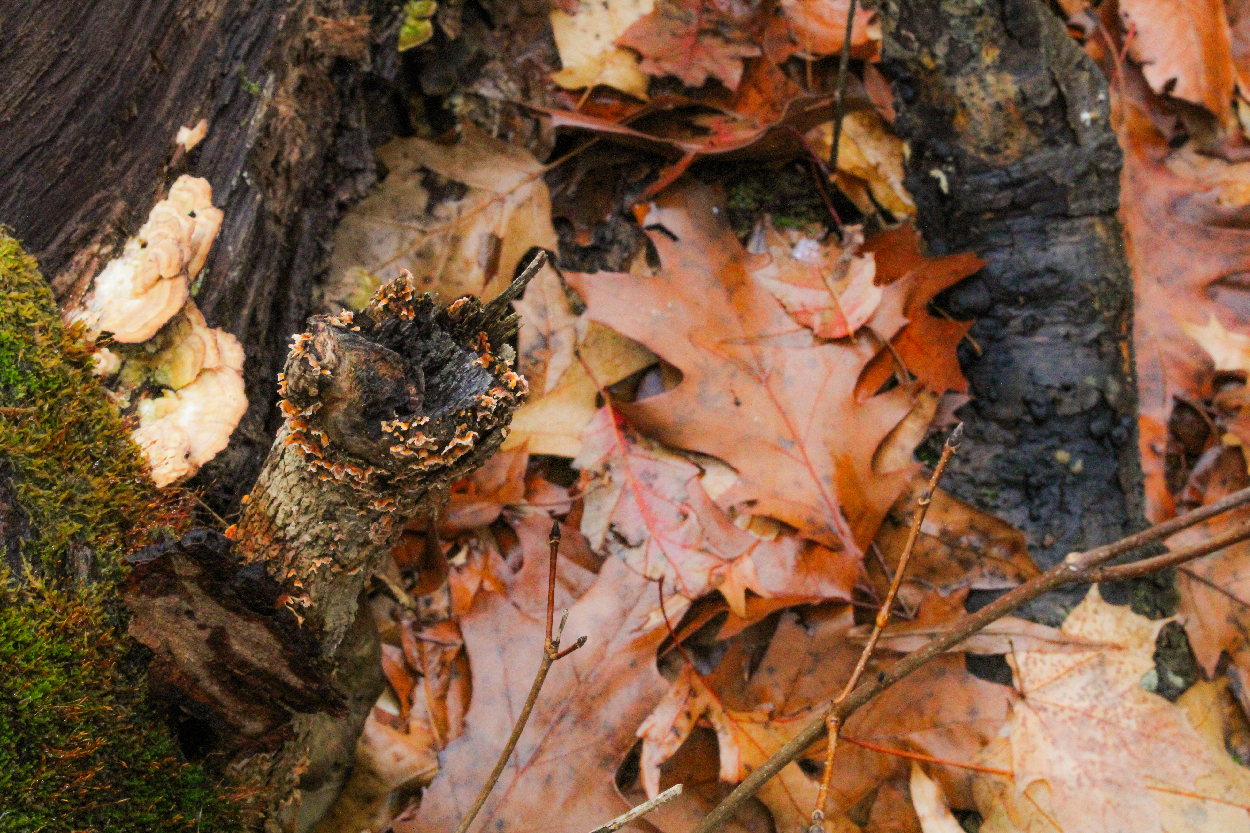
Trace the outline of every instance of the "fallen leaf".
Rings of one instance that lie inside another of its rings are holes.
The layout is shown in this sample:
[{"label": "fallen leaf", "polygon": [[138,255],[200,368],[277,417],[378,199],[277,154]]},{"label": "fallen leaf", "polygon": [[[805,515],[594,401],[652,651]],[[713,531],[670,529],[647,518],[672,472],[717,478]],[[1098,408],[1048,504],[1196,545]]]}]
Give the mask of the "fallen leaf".
[{"label": "fallen leaf", "polygon": [[397,790],[413,790],[427,784],[438,771],[438,762],[432,738],[428,735],[404,732],[389,724],[387,707],[381,700],[370,713],[357,744],[351,775],[339,796],[314,829],[314,833],[328,833],[379,829],[388,824],[394,815],[391,799]]},{"label": "fallen leaf", "polygon": [[[682,670],[674,684],[639,728],[638,735],[643,741],[641,764],[643,781],[649,797],[658,794],[660,765],[679,749],[700,719],[708,720],[716,732],[722,780],[736,784],[798,732],[814,716],[810,711],[775,719],[767,708],[744,712],[727,709],[709,689],[692,667],[687,665]],[[778,830],[805,830],[816,798],[818,784],[802,772],[797,763],[790,763],[757,793],[757,798],[769,809]],[[858,829],[841,814],[834,812],[827,817],[827,830],[851,832]]]},{"label": "fallen leaf", "polygon": [[1118,6],[1125,29],[1130,33],[1126,39],[1129,54],[1141,67],[1141,71],[1154,93],[1182,99],[1204,107],[1226,125],[1236,127],[1236,118],[1231,109],[1238,75],[1232,58],[1231,31],[1222,0],[1187,0],[1183,4],[1166,0],[1119,0]]},{"label": "fallen leaf", "polygon": [[638,20],[652,13],[655,0],[581,0],[572,14],[560,9],[551,11],[551,25],[563,69],[552,76],[553,82],[567,89],[591,88],[600,85],[609,86],[645,101],[649,78],[639,67],[639,57],[634,53],[616,45],[616,41]]},{"label": "fallen leaf", "polygon": [[[903,185],[905,154],[905,145],[877,113],[868,109],[860,109],[847,114],[844,118],[834,181],[866,217],[878,214],[878,205],[891,213],[896,220],[904,220],[915,214],[915,204]],[[832,124],[815,128],[809,136],[814,150],[825,158],[831,153]]]},{"label": "fallen leaf", "polygon": [[[732,644],[715,672],[704,679],[685,669],[639,734],[644,737],[643,768],[656,767],[681,744],[673,742],[673,729],[682,736],[702,715],[717,732],[722,778],[738,780],[797,733],[846,682],[861,650],[845,636],[853,621],[849,606],[821,606],[800,617],[793,612],[783,614],[763,656],[746,667],[756,669],[745,677]],[[843,735],[884,748],[918,752],[957,763],[970,761],[996,733],[1007,716],[1012,689],[978,680],[965,672],[960,655],[941,658],[893,688],[847,721]],[[838,744],[828,814],[834,830],[857,830],[843,814],[872,794],[884,780],[907,774],[905,760],[846,742]],[[777,830],[803,829],[814,804],[818,779],[806,775],[798,764],[792,764],[758,796],[773,815]],[[971,783],[965,770],[943,767],[936,771],[945,789],[971,803]],[[823,760],[823,750],[819,746],[809,752],[812,761]],[[925,695],[940,690],[942,698]]]},{"label": "fallen leaf", "polygon": [[[841,53],[846,39],[846,25],[850,4],[849,0],[781,0],[780,5],[785,27],[798,54],[819,57]],[[852,23],[851,56],[874,62],[880,58],[881,29],[875,12],[859,5]],[[790,56],[773,51],[769,52],[771,59],[778,62]]]},{"label": "fallen leaf", "polygon": [[927,776],[917,762],[913,761],[911,765],[911,774],[909,783],[911,799],[921,826],[923,833],[963,833],[963,828],[953,815],[939,784]]},{"label": "fallen leaf", "polygon": [[639,343],[591,320],[579,350],[580,360],[574,361],[560,377],[554,388],[544,395],[530,398],[514,415],[510,434],[502,446],[506,449],[524,447],[533,454],[545,454],[573,458],[580,452],[582,434],[597,410],[597,400],[601,390],[657,362],[655,354]]},{"label": "fallen leaf", "polygon": [[[1041,573],[1028,551],[1024,534],[1006,521],[972,507],[939,488],[934,491],[910,560],[900,594],[905,604],[914,607],[934,589],[947,596],[962,588],[981,590],[1005,590],[1018,585]],[[879,597],[884,595],[904,547],[918,499],[927,486],[927,474],[917,473],[888,512],[875,539],[873,556],[865,560],[868,578]]]},{"label": "fallen leaf", "polygon": [[[615,770],[634,742],[634,730],[668,687],[655,668],[655,651],[665,632],[640,630],[655,597],[655,585],[615,559],[609,559],[589,590],[571,605],[565,635],[565,644],[585,634],[587,645],[554,665],[514,755],[471,830],[525,830],[539,825],[556,833],[585,833],[628,809],[614,786]],[[440,772],[425,792],[419,807],[394,821],[396,833],[453,829],[475,798],[511,730],[538,667],[542,650],[546,593],[546,560],[527,557],[516,574],[509,572],[507,592],[480,591],[461,623],[475,685],[464,734],[442,752]]]},{"label": "fallen leaf", "polygon": [[1043,830],[1151,833],[1241,829],[1250,811],[1250,775],[1231,760],[1222,748],[1211,748],[1187,721],[1182,710],[1140,686],[1141,677],[1154,667],[1155,636],[1162,625],[1101,601],[1096,585],[1061,626],[1067,634],[1109,645],[1087,652],[1018,651],[1009,657],[1022,696],[1013,709],[1010,732],[985,751],[982,763],[1014,773],[1012,778],[982,772],[976,775],[976,799],[985,821],[983,833]]},{"label": "fallen leaf", "polygon": [[[644,577],[657,580],[692,602],[714,588],[722,594],[735,615],[746,618],[746,590],[765,597],[778,593],[794,602],[833,599],[849,601],[858,574],[855,560],[788,535],[768,541],[739,528],[713,502],[701,484],[701,470],[693,462],[638,435],[607,406],[589,424],[582,452],[573,464],[583,472],[584,511],[581,528],[595,550],[618,557]],[[814,569],[801,569],[804,562],[811,563]]]},{"label": "fallen leaf", "polygon": [[709,77],[717,79],[732,91],[736,89],[743,73],[743,59],[761,54],[760,50],[739,28],[742,23],[723,11],[721,5],[707,0],[655,0],[655,8],[652,12],[631,25],[616,41],[617,45],[635,50],[642,56],[641,70],[655,76],[672,75],[689,87],[701,87]]},{"label": "fallen leaf", "polygon": [[797,332],[781,305],[744,272],[745,252],[725,223],[719,197],[706,187],[690,184],[666,192],[648,215],[646,225],[664,227],[650,234],[662,261],[659,274],[652,276],[617,273],[573,274],[567,278],[586,300],[590,317],[644,344],[682,371],[683,379],[674,389],[620,408],[632,424],[666,445],[697,451],[726,461],[740,473],[739,482],[718,501],[723,505],[744,504],[750,513],[773,516],[822,544],[860,554],[903,485],[906,474],[876,475],[871,470],[872,453],[911,407],[907,390],[895,390],[859,403],[854,398],[855,382],[873,350],[856,344],[816,343],[809,334]]},{"label": "fallen leaf", "polygon": [[505,506],[520,503],[525,499],[526,486],[525,476],[529,455],[525,447],[499,451],[472,474],[452,485],[441,523],[441,532],[445,535],[453,535],[490,524],[498,518]]},{"label": "fallen leaf", "polygon": [[1158,522],[1173,513],[1165,478],[1166,430],[1176,396],[1200,401],[1210,395],[1214,366],[1211,358],[1186,331],[1186,327],[1210,334],[1213,319],[1232,333],[1250,332],[1250,300],[1239,277],[1250,268],[1250,224],[1244,216],[1250,201],[1250,162],[1230,164],[1204,156],[1192,148],[1171,149],[1143,109],[1147,104],[1125,100],[1119,138],[1125,153],[1121,209],[1129,262],[1132,268],[1135,290],[1134,336],[1140,408],[1140,448],[1146,479],[1147,515]]},{"label": "fallen leaf", "polygon": [[550,198],[542,176],[545,168],[526,150],[491,137],[468,121],[462,123],[460,140],[452,146],[415,138],[394,139],[376,151],[389,176],[366,198],[346,212],[336,231],[329,277],[330,283],[367,283],[376,287],[404,268],[413,273],[420,288],[431,291],[446,302],[469,294],[491,299],[509,284],[522,257],[535,245],[553,251],[558,245],[550,217]]},{"label": "fallen leaf", "polygon": [[981,268],[985,262],[972,253],[931,257],[924,255],[921,237],[911,226],[906,225],[866,240],[863,251],[874,254],[877,267],[877,282],[886,285],[882,299],[868,325],[882,338],[890,340],[892,349],[880,351],[865,369],[856,388],[860,397],[871,396],[891,377],[898,361],[929,390],[939,393],[950,391],[966,393],[968,388],[957,361],[955,349],[970,329],[971,323],[953,321],[930,312],[930,304],[938,294]]},{"label": "fallen leaf", "polygon": [[797,233],[789,235],[777,231],[768,220],[754,232],[746,268],[752,279],[769,290],[796,322],[823,339],[836,339],[851,335],[869,319],[882,297],[882,289],[875,284],[875,264],[872,256],[857,256],[831,241],[821,242]]},{"label": "fallen leaf", "polygon": [[529,380],[531,395],[538,396],[549,394],[575,361],[577,347],[585,338],[589,322],[584,314],[575,314],[563,284],[555,269],[548,264],[530,282],[521,298],[513,302],[513,306],[521,316],[522,322],[518,335],[518,370]]},{"label": "fallen leaf", "polygon": [[[955,646],[952,650],[989,655],[1003,655],[1018,651],[1048,651],[1052,652],[1097,650],[1101,644],[1067,634],[1055,628],[1008,616],[995,621]],[[881,649],[906,654],[923,647],[934,639],[949,633],[955,622],[964,612],[968,590],[966,586],[945,599],[939,591],[931,591],[917,608],[915,621],[891,623],[882,631],[878,643]],[[848,638],[859,644],[866,643],[873,625],[865,624],[848,630]]]}]

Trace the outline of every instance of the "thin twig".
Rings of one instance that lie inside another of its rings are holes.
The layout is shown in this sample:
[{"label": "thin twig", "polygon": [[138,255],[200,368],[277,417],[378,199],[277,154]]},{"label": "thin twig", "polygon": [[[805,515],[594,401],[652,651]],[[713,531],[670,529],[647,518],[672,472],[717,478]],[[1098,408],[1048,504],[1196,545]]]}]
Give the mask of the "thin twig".
[{"label": "thin twig", "polygon": [[839,71],[835,93],[835,113],[831,145],[829,166],[831,175],[836,175],[842,124],[845,114],[845,93],[847,77],[849,72],[849,62],[851,49],[853,24],[857,5],[856,0],[851,0],[848,7],[848,12],[844,43],[840,58]]},{"label": "thin twig", "polygon": [[[1250,487],[1234,493],[1221,500],[1113,543],[1081,553],[1072,553],[1065,560],[975,612],[961,617],[948,632],[939,636],[858,687],[844,700],[831,706],[828,712],[842,722],[886,689],[987,626],[1023,605],[1059,587],[1088,582],[1092,577],[1108,573],[1098,569],[1111,560],[1250,502]],[[711,833],[721,827],[743,802],[754,795],[767,782],[819,740],[826,730],[826,720],[823,716],[809,722],[800,732],[746,778],[699,823],[692,833]],[[1206,544],[1184,549],[1187,558],[1196,558],[1209,553]],[[1129,576],[1123,571],[1113,575],[1120,578]]]},{"label": "thin twig", "polygon": [[595,829],[590,833],[612,833],[634,820],[652,811],[661,805],[675,798],[681,794],[683,788],[681,784],[677,784],[600,827]]},{"label": "thin twig", "polygon": [[553,525],[549,540],[550,548],[550,559],[545,640],[542,662],[508,741],[487,781],[479,793],[473,805],[457,827],[455,833],[465,833],[486,801],[500,777],[522,734],[550,668],[554,662],[583,646],[587,640],[584,635],[568,648],[561,652],[559,644],[569,613],[565,610],[553,637],[554,597],[557,557],[561,534],[558,520]]},{"label": "thin twig", "polygon": [[[940,458],[923,493],[919,496],[907,538],[884,601],[877,613],[873,629],[852,673],[841,692],[834,701],[835,705],[845,701],[858,684],[884,629],[887,625],[910,558],[935,491],[947,465],[958,449],[963,437],[963,423],[958,423],[944,444]],[[827,746],[824,769],[811,819],[810,833],[819,833],[823,830],[824,812],[833,771],[833,761],[842,718],[831,708],[826,718]]]}]

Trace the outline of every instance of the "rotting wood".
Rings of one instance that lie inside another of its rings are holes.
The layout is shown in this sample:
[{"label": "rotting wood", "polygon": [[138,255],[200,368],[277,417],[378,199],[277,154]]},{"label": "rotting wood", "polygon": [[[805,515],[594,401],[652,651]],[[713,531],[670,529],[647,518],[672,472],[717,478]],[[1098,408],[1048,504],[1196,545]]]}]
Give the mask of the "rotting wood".
[{"label": "rotting wood", "polygon": [[[988,263],[980,272],[938,297],[937,306],[960,319],[977,319],[959,355],[974,400],[958,414],[967,427],[967,441],[947,475],[946,488],[954,495],[1008,521],[1027,533],[1030,552],[1043,568],[1067,554],[1114,540],[1144,525],[1137,433],[1137,395],[1131,343],[1133,295],[1117,217],[1121,155],[1112,126],[1106,80],[1048,7],[1037,0],[961,0],[940,4],[911,0],[877,0],[883,28],[883,69],[892,80],[897,116],[893,127],[910,145],[905,184],[917,203],[917,221],[932,254],[973,250]],[[1077,589],[1036,603],[1029,614],[1056,626],[1083,593]]]},{"label": "rotting wood", "polygon": [[[267,831],[306,831],[314,825],[338,793],[350,769],[356,740],[381,686],[378,637],[369,616],[358,616],[359,600],[371,573],[388,555],[410,518],[437,513],[450,484],[484,462],[505,439],[512,413],[526,395],[526,383],[511,367],[514,356],[507,342],[518,324],[510,304],[546,260],[540,253],[504,293],[485,306],[475,298],[463,298],[443,309],[427,295],[417,297],[414,279],[407,274],[383,287],[362,313],[314,317],[308,331],[296,337],[280,382],[284,421],[238,525],[229,533],[234,540],[231,569],[242,575],[246,565],[264,565],[275,604],[300,623],[300,631],[333,693],[308,704],[321,682],[297,662],[275,662],[272,635],[249,642],[225,632],[222,639],[197,638],[201,618],[220,612],[221,604],[208,593],[202,611],[188,604],[192,591],[174,581],[144,583],[144,577],[187,548],[187,542],[135,569],[128,598],[144,627],[133,633],[157,653],[156,685],[179,693],[211,724],[214,709],[232,709],[231,701],[213,702],[220,676],[208,670],[223,663],[246,668],[300,666],[281,690],[301,695],[287,701],[281,746],[271,753],[252,755],[242,767],[246,779],[266,785],[259,810]],[[273,719],[255,722],[264,737],[255,737],[228,714],[216,720],[231,727],[235,752],[272,738]],[[229,656],[230,650],[250,647],[263,648],[262,656]],[[289,624],[261,623],[277,635]]]}]

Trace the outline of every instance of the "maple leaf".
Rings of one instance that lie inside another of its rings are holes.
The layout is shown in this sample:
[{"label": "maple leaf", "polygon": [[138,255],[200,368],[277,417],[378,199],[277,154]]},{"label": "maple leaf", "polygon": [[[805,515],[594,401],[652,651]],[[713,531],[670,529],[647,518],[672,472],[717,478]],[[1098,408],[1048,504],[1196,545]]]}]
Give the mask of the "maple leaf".
[{"label": "maple leaf", "polygon": [[719,196],[706,187],[688,183],[665,193],[647,217],[647,226],[664,226],[650,235],[662,262],[658,275],[602,273],[566,276],[587,302],[590,317],[646,345],[681,371],[684,379],[672,390],[620,408],[633,425],[668,446],[698,451],[726,461],[738,471],[741,480],[718,501],[723,505],[750,504],[749,513],[773,516],[820,543],[859,555],[909,476],[906,471],[880,475],[872,471],[872,457],[879,444],[910,409],[910,392],[901,388],[856,403],[854,383],[874,350],[856,343],[816,343],[809,333],[798,332],[779,303],[744,272],[745,252],[724,221]]},{"label": "maple leaf", "polygon": [[1150,833],[1244,829],[1250,809],[1250,775],[1229,758],[1225,750],[1208,745],[1176,706],[1141,687],[1141,677],[1154,667],[1155,636],[1163,624],[1102,602],[1096,585],[1070,614],[1060,630],[1073,636],[1107,644],[1091,651],[1017,651],[1009,657],[1022,696],[1013,709],[1010,733],[986,749],[982,763],[1012,772],[1012,777],[978,773],[975,797],[985,819],[984,833],[1061,829],[1066,833]]},{"label": "maple leaf", "polygon": [[920,235],[908,224],[890,231],[877,235],[865,241],[864,252],[874,254],[877,267],[877,283],[887,284],[882,299],[868,324],[880,337],[891,340],[892,351],[882,350],[865,369],[858,386],[860,396],[869,396],[889,379],[898,360],[929,390],[940,393],[947,391],[966,392],[968,388],[957,361],[955,349],[971,327],[970,323],[953,321],[930,312],[930,304],[937,295],[983,267],[986,263],[971,252],[932,258],[925,255]]},{"label": "maple leaf", "polygon": [[673,75],[690,87],[701,87],[710,76],[720,81],[731,90],[736,89],[743,73],[743,59],[761,54],[759,47],[749,42],[739,30],[739,23],[707,0],[656,0],[654,11],[633,24],[616,41],[619,46],[635,49],[643,58],[641,69],[651,75]]},{"label": "maple leaf", "polygon": [[[655,585],[616,559],[608,559],[585,593],[575,598],[562,583],[557,589],[557,606],[569,605],[566,640],[587,635],[586,646],[554,665],[512,759],[472,829],[526,830],[539,824],[558,833],[583,833],[628,809],[613,783],[616,769],[634,742],[634,730],[668,688],[655,666],[655,651],[666,632],[643,628],[655,599]],[[427,789],[419,806],[393,822],[397,833],[453,829],[473,801],[485,780],[528,692],[543,651],[547,564],[545,553],[527,550],[518,572],[505,569],[503,592],[480,589],[460,623],[472,671],[473,692],[463,734],[440,754],[440,772]],[[576,567],[561,556],[559,575]],[[534,525],[550,525],[550,520],[538,518]]]},{"label": "maple leaf", "polygon": [[526,150],[494,138],[467,121],[461,127],[460,142],[450,146],[415,138],[394,139],[376,151],[389,174],[370,195],[347,211],[336,230],[329,276],[330,292],[346,301],[359,295],[367,299],[374,289],[401,269],[411,270],[421,288],[449,302],[465,295],[477,295],[488,301],[508,286],[521,259],[535,246],[554,251],[558,242],[550,218],[550,196],[542,178],[543,166]]},{"label": "maple leaf", "polygon": [[[573,465],[582,469],[585,495],[581,529],[596,550],[622,558],[630,567],[649,579],[659,579],[686,599],[695,600],[713,588],[719,591],[737,616],[747,617],[745,590],[767,597],[778,594],[792,603],[830,599],[849,601],[858,573],[855,560],[790,535],[765,540],[739,528],[713,502],[701,484],[701,469],[689,460],[637,435],[607,406],[589,424],[583,449]],[[815,570],[800,569],[805,562],[816,566]]]}]

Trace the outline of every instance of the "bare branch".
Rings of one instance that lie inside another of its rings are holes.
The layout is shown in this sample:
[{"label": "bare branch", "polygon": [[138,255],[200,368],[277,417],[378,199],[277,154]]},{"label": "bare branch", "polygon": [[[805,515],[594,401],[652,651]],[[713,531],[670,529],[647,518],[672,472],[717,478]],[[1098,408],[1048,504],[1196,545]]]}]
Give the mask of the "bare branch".
[{"label": "bare branch", "polygon": [[561,535],[559,521],[554,524],[549,539],[550,547],[550,560],[545,640],[542,661],[529,693],[507,743],[489,777],[469,810],[456,829],[454,833],[465,833],[479,812],[498,781],[508,761],[518,742],[537,700],[544,682],[553,663],[584,645],[587,637],[582,636],[571,646],[561,652],[559,645],[568,615],[566,610],[553,634],[554,602],[557,556]]},{"label": "bare branch", "polygon": [[677,784],[640,805],[621,815],[604,825],[595,829],[589,833],[612,833],[634,820],[652,811],[663,804],[679,796],[682,792],[682,784]]},{"label": "bare branch", "polygon": [[[918,497],[909,532],[885,599],[877,613],[871,634],[848,681],[835,700],[835,704],[844,701],[856,687],[874,651],[881,634],[889,621],[891,611],[933,495],[948,463],[958,449],[963,435],[963,423],[958,423],[947,439],[940,458],[923,493]],[[828,740],[823,774],[811,818],[811,833],[819,833],[823,828],[824,812],[833,770],[833,762],[841,720],[831,709],[824,721]]]},{"label": "bare branch", "polygon": [[[1139,574],[1120,567],[1101,569],[1108,561],[1250,502],[1250,487],[1234,493],[1221,500],[1110,544],[1082,553],[1072,553],[1065,560],[975,612],[964,616],[949,631],[908,655],[874,678],[860,685],[845,699],[832,704],[824,715],[810,722],[793,738],[746,778],[699,823],[692,833],[711,833],[719,828],[744,801],[754,795],[764,784],[801,755],[826,732],[826,719],[835,719],[840,723],[892,685],[908,676],[928,662],[1024,604],[1060,587],[1087,582],[1095,577],[1124,578]],[[1214,540],[1199,546],[1147,560],[1152,571],[1212,552]],[[1250,534],[1244,527],[1222,537],[1222,547]],[[1123,565],[1132,569],[1138,565]]]}]

